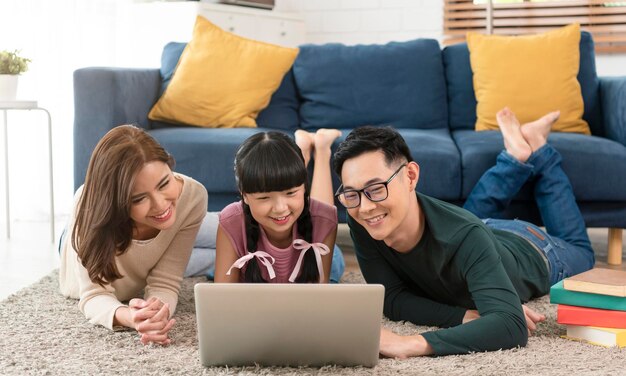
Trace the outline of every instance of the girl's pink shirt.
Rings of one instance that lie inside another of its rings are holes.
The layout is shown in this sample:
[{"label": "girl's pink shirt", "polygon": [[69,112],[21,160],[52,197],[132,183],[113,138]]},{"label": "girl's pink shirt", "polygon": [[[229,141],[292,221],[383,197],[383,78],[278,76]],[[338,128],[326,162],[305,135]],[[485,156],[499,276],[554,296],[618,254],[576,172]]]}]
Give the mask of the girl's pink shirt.
[{"label": "girl's pink shirt", "polygon": [[[260,269],[264,279],[271,283],[289,283],[288,279],[294,268],[300,252],[291,245],[287,248],[279,248],[272,245],[261,226],[257,250],[270,254],[275,260],[273,267],[277,277],[270,280],[266,268],[261,265]],[[245,225],[245,216],[242,202],[238,201],[229,205],[222,210],[219,215],[219,221],[220,225],[229,238],[239,258],[247,254],[247,239]],[[337,227],[337,207],[310,198],[310,208],[313,232],[312,243],[321,242]],[[299,238],[297,231],[297,222],[292,229],[292,241]],[[239,276],[242,283],[246,266],[244,266]]]}]

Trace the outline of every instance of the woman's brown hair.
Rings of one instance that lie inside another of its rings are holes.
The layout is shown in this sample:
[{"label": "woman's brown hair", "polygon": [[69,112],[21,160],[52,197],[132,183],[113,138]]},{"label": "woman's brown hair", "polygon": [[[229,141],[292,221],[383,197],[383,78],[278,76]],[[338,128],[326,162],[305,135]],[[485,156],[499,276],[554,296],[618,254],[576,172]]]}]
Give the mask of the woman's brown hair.
[{"label": "woman's brown hair", "polygon": [[86,268],[91,281],[103,285],[123,277],[117,269],[115,257],[124,253],[131,242],[134,224],[130,216],[131,197],[136,175],[147,162],[161,161],[173,168],[174,160],[155,139],[143,130],[132,125],[121,125],[109,131],[96,145],[90,160],[81,197],[80,197],[71,239],[72,245],[77,252],[82,264]]}]

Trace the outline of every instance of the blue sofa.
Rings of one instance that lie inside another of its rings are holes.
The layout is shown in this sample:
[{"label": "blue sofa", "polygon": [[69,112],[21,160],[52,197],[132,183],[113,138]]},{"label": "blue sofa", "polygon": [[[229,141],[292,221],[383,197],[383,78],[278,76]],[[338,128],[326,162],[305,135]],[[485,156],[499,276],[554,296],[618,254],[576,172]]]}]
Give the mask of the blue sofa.
[{"label": "blue sofa", "polygon": [[[461,205],[479,178],[495,161],[496,155],[504,147],[499,131],[475,132],[476,106],[467,44],[458,44],[441,49],[435,40],[421,39],[407,42],[394,42],[384,45],[347,46],[335,44],[301,46],[300,54],[266,108],[258,115],[258,128],[210,129],[153,122],[146,116],[169,82],[185,43],[170,43],[165,48],[160,69],[82,68],[74,73],[75,116],[74,133],[74,183],[76,188],[83,183],[90,155],[98,140],[115,125],[133,123],[148,130],[176,159],[176,170],[193,177],[205,185],[209,193],[209,210],[218,210],[238,198],[233,172],[234,151],[244,139],[259,131],[278,130],[292,134],[298,128],[313,130],[323,127],[342,128],[344,138],[352,128],[364,125],[394,125],[404,137],[421,169],[418,191]],[[626,228],[626,78],[599,78],[596,73],[593,41],[589,33],[583,32],[580,44],[581,59],[578,79],[581,86],[585,109],[584,118],[590,125],[592,136],[562,133],[551,133],[549,140],[563,155],[563,168],[570,178],[587,227],[611,227],[610,258],[614,264],[621,261],[621,229]],[[522,190],[505,215],[541,223],[530,186]],[[340,221],[345,220],[345,212],[340,209]],[[340,184],[335,176],[335,188]]]}]

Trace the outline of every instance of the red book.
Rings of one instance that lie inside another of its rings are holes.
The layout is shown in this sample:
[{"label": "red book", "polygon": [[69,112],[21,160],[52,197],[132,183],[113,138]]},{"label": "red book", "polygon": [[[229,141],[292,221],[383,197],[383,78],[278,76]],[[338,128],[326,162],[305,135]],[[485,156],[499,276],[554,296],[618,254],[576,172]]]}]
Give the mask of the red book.
[{"label": "red book", "polygon": [[557,308],[557,321],[559,324],[602,327],[611,328],[626,329],[626,311],[619,311],[591,308],[565,305],[559,304]]}]

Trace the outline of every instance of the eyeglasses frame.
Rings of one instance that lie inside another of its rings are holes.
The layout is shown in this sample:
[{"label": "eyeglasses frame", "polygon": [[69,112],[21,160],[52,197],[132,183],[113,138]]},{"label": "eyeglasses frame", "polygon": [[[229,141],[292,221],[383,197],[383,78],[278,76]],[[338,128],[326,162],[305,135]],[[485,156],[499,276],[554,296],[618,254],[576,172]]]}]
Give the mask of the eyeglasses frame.
[{"label": "eyeglasses frame", "polygon": [[[351,209],[356,208],[360,206],[362,201],[361,197],[362,195],[372,202],[381,202],[387,199],[389,194],[388,186],[391,182],[399,173],[402,168],[407,166],[409,163],[404,163],[398,167],[398,168],[390,177],[387,181],[383,182],[377,182],[369,184],[361,189],[353,189],[343,190],[343,183],[335,193],[334,196],[346,209]],[[373,186],[379,184],[383,184],[386,190],[386,194],[385,198],[379,200],[375,200],[368,196],[365,190]],[[354,192],[358,193],[359,197],[359,202],[356,206],[348,207],[338,198],[347,192]]]}]

